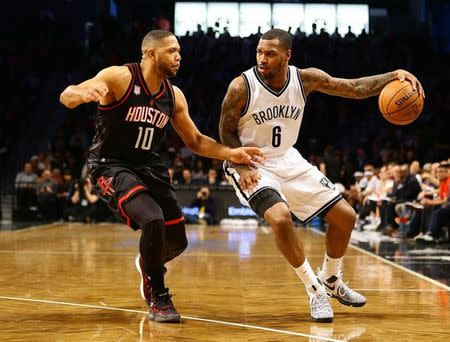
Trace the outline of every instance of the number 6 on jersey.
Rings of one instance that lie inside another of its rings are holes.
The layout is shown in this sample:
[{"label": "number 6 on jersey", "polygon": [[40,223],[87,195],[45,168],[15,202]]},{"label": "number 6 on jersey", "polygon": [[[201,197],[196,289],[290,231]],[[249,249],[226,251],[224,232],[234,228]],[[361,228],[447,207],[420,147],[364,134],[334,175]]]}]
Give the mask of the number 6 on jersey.
[{"label": "number 6 on jersey", "polygon": [[279,147],[281,143],[281,128],[280,126],[276,126],[273,128],[272,141],[272,146],[275,147]]}]

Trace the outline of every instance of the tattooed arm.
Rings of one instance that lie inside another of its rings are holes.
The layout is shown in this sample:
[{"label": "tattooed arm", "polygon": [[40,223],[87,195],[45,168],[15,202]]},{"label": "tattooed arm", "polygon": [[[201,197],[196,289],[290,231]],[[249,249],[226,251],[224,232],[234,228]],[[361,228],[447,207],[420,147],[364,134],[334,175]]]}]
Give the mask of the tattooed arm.
[{"label": "tattooed arm", "polygon": [[414,75],[404,70],[399,70],[388,73],[354,79],[345,79],[332,77],[320,69],[312,68],[306,69],[299,69],[299,71],[306,95],[314,91],[322,92],[331,95],[357,99],[365,98],[378,95],[386,84],[397,79],[401,81],[408,80],[412,85],[414,90],[418,89],[420,93],[424,96],[424,92],[420,83]]},{"label": "tattooed arm", "polygon": [[[219,127],[221,142],[225,145],[234,148],[243,146],[238,136],[237,128],[240,117],[246,105],[248,94],[247,87],[242,75],[232,81],[229,86],[222,105]],[[246,165],[238,165],[228,162],[228,164],[236,169],[240,176],[239,182],[242,188],[246,190],[256,185],[260,177],[254,169]]]},{"label": "tattooed arm", "polygon": [[222,143],[230,147],[238,147],[242,146],[239,138],[237,132],[238,121],[239,121],[241,114],[245,107],[247,99],[247,91],[245,82],[242,75],[232,81],[229,86],[222,104],[219,126],[220,136]]}]

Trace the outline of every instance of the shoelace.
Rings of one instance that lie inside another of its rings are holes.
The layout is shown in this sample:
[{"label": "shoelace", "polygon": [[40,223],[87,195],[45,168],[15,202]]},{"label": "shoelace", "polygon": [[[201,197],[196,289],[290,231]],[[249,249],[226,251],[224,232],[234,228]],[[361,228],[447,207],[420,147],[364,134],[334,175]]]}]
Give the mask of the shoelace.
[{"label": "shoelace", "polygon": [[326,292],[318,292],[320,293],[316,293],[312,300],[311,306],[315,306],[319,312],[328,311],[330,310],[330,305],[329,301],[330,301],[331,294],[330,294]]},{"label": "shoelace", "polygon": [[166,293],[162,295],[158,295],[156,299],[157,305],[159,307],[165,309],[163,308],[173,307],[173,302],[172,304],[171,298],[173,295],[167,292]]},{"label": "shoelace", "polygon": [[[357,292],[353,290],[348,286],[349,282],[349,281],[344,282],[342,281],[343,271],[340,271],[337,279],[335,282],[336,286],[334,291],[336,291],[337,292],[339,296],[356,297],[361,296]],[[318,267],[317,271],[317,275],[319,274],[320,270]],[[342,286],[342,290],[339,291],[339,290]],[[332,295],[327,292],[327,294]]]}]

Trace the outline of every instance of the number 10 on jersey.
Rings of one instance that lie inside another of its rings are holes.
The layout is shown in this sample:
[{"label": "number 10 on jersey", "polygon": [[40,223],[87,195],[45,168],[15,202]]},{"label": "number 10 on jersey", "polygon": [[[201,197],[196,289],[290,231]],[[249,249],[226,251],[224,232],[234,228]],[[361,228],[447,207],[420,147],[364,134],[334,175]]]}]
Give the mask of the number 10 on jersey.
[{"label": "number 10 on jersey", "polygon": [[152,127],[144,127],[140,126],[138,136],[135,144],[135,148],[137,149],[150,150],[153,138],[154,132],[154,128]]}]

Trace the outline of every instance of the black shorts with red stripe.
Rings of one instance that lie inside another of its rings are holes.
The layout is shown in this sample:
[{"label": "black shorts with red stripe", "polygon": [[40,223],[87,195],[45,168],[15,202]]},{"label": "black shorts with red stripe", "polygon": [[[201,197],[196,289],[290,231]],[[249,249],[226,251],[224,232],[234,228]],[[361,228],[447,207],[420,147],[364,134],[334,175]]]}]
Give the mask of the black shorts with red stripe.
[{"label": "black shorts with red stripe", "polygon": [[138,225],[130,219],[124,210],[124,205],[138,193],[144,191],[148,192],[162,210],[166,226],[184,221],[182,212],[175,195],[175,190],[170,181],[167,166],[159,156],[151,162],[145,163],[139,165],[115,159],[97,158],[90,157],[87,164],[89,173],[95,190],[98,195],[108,206],[114,213],[119,218],[126,222],[134,230],[140,229]]}]

